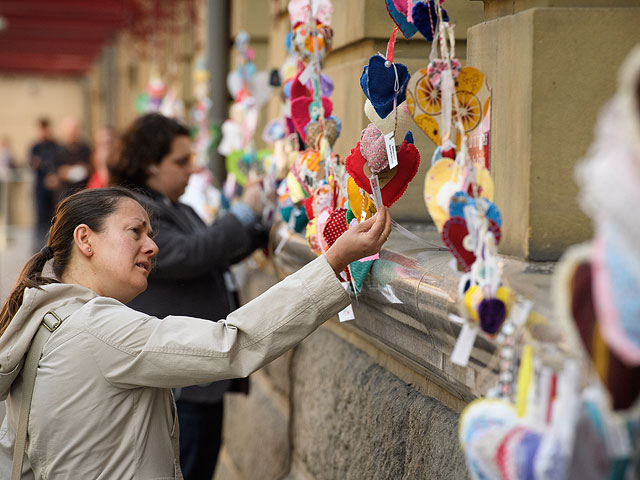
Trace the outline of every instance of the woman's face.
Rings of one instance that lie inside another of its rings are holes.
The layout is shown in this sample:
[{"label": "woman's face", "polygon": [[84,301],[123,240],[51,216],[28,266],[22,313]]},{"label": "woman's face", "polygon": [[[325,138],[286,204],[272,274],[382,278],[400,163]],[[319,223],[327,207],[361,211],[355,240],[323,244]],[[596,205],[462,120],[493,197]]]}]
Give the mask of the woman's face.
[{"label": "woman's face", "polygon": [[151,259],[158,251],[158,247],[152,239],[152,231],[147,213],[138,202],[131,199],[122,199],[117,210],[105,220],[105,227],[102,232],[92,232],[90,241],[92,250],[91,269],[93,289],[101,295],[111,297],[125,303],[130,301],[147,288],[147,278],[151,269]]},{"label": "woman's face", "polygon": [[159,164],[151,167],[149,171],[149,176],[147,180],[147,186],[164,195],[173,201],[177,201],[184,192],[188,183],[190,175],[193,173],[194,169],[192,161],[191,141],[188,136],[182,135],[174,138],[171,145],[171,149],[168,155],[164,157]]}]

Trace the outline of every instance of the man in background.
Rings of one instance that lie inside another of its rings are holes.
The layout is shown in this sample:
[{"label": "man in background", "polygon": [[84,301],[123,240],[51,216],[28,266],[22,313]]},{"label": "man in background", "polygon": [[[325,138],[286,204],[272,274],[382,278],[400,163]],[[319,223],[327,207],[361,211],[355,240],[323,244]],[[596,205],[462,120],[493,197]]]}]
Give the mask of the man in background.
[{"label": "man in background", "polygon": [[55,159],[59,146],[54,139],[49,119],[42,116],[38,121],[38,138],[31,148],[29,155],[29,164],[34,172],[34,197],[36,212],[36,224],[33,239],[33,250],[38,252],[45,244],[47,235],[55,209],[54,190],[57,183],[55,171]]}]

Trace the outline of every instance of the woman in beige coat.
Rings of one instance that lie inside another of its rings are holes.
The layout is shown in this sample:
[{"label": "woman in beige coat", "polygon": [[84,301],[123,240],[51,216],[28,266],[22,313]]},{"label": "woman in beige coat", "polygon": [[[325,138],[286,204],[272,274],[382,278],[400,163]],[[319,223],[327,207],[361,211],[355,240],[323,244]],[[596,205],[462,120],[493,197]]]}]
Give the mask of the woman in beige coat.
[{"label": "woman in beige coat", "polygon": [[[14,445],[23,392],[21,368],[32,341],[43,320],[51,327],[52,312],[63,320],[46,341],[38,366],[27,432],[28,436],[22,479],[181,479],[177,446],[178,430],[171,388],[248,375],[301,341],[323,322],[345,307],[350,300],[335,275],[351,262],[379,251],[390,231],[390,218],[386,209],[345,233],[326,253],[218,323],[187,317],[173,317],[168,322],[136,311],[123,305],[144,290],[157,247],[152,239],[152,228],[146,212],[127,189],[111,188],[79,192],[62,202],[56,211],[48,245],[27,262],[15,288],[0,312],[0,399],[6,399],[7,415],[0,429],[0,478],[10,478]],[[50,259],[56,279],[44,278],[41,271]]]}]

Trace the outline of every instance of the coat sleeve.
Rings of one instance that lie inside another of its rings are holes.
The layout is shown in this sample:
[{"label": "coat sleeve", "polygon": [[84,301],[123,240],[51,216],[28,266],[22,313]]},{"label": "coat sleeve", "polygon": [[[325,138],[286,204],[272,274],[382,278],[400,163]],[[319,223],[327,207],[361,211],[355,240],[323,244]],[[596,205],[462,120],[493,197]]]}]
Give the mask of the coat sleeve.
[{"label": "coat sleeve", "polygon": [[156,233],[154,240],[159,247],[159,251],[153,273],[154,278],[176,280],[188,279],[200,276],[214,269],[223,269],[232,264],[232,260],[242,258],[253,251],[253,242],[251,234],[233,215],[226,214],[211,225],[207,226],[196,232],[184,232],[165,215],[159,214],[152,219],[153,228]]},{"label": "coat sleeve", "polygon": [[180,387],[231,378],[244,377],[271,361],[301,341],[325,321],[349,304],[349,297],[323,255],[225,318],[215,322],[188,317],[170,316],[162,320],[142,314],[112,300],[101,298],[88,311],[85,329],[91,340],[91,353],[107,381],[120,388],[134,388],[142,386],[163,388]]}]

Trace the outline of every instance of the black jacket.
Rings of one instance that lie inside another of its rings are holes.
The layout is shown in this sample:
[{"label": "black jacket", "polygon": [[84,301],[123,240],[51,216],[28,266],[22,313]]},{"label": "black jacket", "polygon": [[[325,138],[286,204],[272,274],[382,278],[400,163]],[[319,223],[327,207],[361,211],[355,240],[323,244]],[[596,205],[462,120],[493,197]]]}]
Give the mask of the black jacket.
[{"label": "black jacket", "polygon": [[[224,275],[228,274],[229,266],[247,257],[256,249],[266,245],[269,233],[258,222],[246,228],[233,214],[226,214],[207,227],[191,207],[179,202],[173,202],[153,190],[145,189],[137,195],[148,211],[159,252],[155,258],[155,266],[148,277],[148,289],[129,303],[132,308],[161,318],[174,314],[186,315],[216,321],[224,318],[238,306],[237,295],[226,287]],[[247,391],[247,382],[223,381],[204,386],[184,387],[179,393],[179,398],[184,400],[209,403],[219,401],[223,391]]]}]

